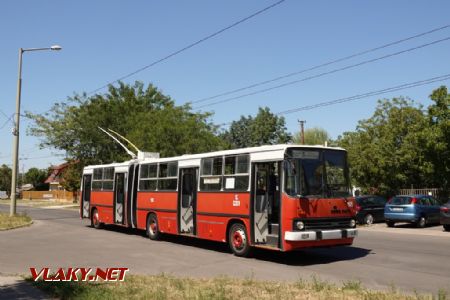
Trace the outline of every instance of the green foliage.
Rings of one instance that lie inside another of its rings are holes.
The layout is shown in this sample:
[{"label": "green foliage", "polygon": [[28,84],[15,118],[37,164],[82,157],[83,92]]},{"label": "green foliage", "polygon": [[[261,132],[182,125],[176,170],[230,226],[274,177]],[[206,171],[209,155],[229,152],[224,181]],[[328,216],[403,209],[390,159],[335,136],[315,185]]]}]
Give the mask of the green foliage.
[{"label": "green foliage", "polygon": [[162,157],[192,153],[206,152],[223,148],[222,142],[216,135],[217,128],[208,121],[210,113],[192,113],[189,105],[176,106],[173,100],[164,95],[151,84],[145,89],[143,83],[137,82],[132,86],[122,83],[118,87],[110,86],[108,93],[89,97],[85,95],[76,95],[65,102],[55,104],[50,113],[43,115],[28,114],[37,124],[29,130],[31,134],[41,138],[41,147],[53,147],[60,150],[64,150],[69,160],[78,160],[81,165],[107,163],[127,160],[129,157],[124,150],[97,128],[109,128],[123,135],[143,151],[160,152]]},{"label": "green foliage", "polygon": [[433,163],[436,185],[443,188],[448,193],[450,189],[450,118],[450,95],[448,92],[446,87],[441,87],[438,89],[434,90],[430,97],[430,99],[435,103],[428,107],[428,116],[429,126],[424,134],[428,137],[427,150],[428,159]]},{"label": "green foliage", "polygon": [[[81,178],[82,174],[82,170],[83,166],[81,164],[76,161],[71,161],[69,162],[68,163],[68,167],[64,169],[62,176],[63,180],[61,183],[65,190],[72,192],[75,192],[80,189]],[[76,197],[75,193],[74,195],[74,199]]]},{"label": "green foliage", "polygon": [[3,164],[0,168],[0,190],[5,191],[6,191],[9,195],[11,190],[11,186],[12,170],[7,165]]},{"label": "green foliage", "polygon": [[[331,142],[330,137],[328,133],[325,129],[319,127],[315,127],[313,128],[309,128],[304,130],[304,137],[305,145],[324,145],[326,141],[327,142]],[[293,140],[294,144],[300,144],[302,143],[301,138],[301,133],[299,132],[300,133],[294,135]]]},{"label": "green foliage", "polygon": [[346,132],[338,140],[339,145],[348,150],[353,183],[364,188],[370,192],[389,195],[395,194],[400,188],[418,187],[436,187],[448,190],[448,180],[450,176],[449,165],[449,108],[450,98],[445,87],[441,87],[433,92],[431,98],[435,103],[428,108],[428,114],[419,106],[409,99],[401,98],[380,101],[372,117],[359,122],[355,132]]},{"label": "green foliage", "polygon": [[44,183],[44,182],[48,177],[49,173],[47,169],[30,168],[24,175],[24,184],[31,184],[35,187],[36,187]]},{"label": "green foliage", "polygon": [[231,148],[241,148],[265,145],[278,144],[286,143],[291,141],[292,137],[286,130],[284,117],[279,117],[272,113],[271,113],[269,108],[263,108],[259,107],[258,114],[254,118],[250,115],[246,117],[242,115],[239,121],[233,121],[228,131],[226,131],[223,135],[224,140],[228,143]]}]

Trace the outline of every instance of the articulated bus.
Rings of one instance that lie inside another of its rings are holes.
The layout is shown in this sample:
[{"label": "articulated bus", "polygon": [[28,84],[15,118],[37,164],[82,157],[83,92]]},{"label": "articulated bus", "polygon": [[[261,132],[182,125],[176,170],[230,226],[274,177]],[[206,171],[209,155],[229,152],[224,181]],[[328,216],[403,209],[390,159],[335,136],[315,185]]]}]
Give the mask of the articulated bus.
[{"label": "articulated bus", "polygon": [[343,245],[351,245],[357,233],[355,218],[355,200],[350,194],[346,150],[334,147],[287,145],[274,145],[165,158],[148,158],[134,159],[121,163],[88,166],[84,168],[81,187],[80,218],[90,218],[92,227],[99,228],[104,224],[112,224],[145,230],[150,239],[157,240],[163,234],[182,235],[228,243],[233,253],[238,256],[248,256],[253,246],[282,251],[289,251],[310,247],[323,247]]}]

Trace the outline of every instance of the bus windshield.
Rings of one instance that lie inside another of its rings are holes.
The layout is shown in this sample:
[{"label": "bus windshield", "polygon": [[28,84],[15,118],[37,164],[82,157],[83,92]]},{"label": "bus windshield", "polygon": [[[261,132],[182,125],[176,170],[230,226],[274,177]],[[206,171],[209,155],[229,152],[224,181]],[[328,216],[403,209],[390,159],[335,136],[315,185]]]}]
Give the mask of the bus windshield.
[{"label": "bus windshield", "polygon": [[332,198],[333,197],[345,197],[350,196],[346,152],[341,150],[321,149],[294,149],[287,149],[287,157],[284,164],[285,174],[285,192],[291,196]]}]

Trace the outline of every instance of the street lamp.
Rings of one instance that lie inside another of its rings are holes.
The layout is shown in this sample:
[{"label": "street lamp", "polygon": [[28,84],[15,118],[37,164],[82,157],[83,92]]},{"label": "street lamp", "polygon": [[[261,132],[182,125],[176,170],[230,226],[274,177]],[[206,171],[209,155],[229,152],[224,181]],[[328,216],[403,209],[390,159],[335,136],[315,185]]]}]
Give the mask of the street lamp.
[{"label": "street lamp", "polygon": [[21,48],[19,50],[19,60],[18,79],[17,86],[16,109],[14,121],[13,136],[13,165],[12,172],[11,189],[11,193],[10,200],[11,198],[10,216],[14,216],[16,212],[16,192],[17,170],[18,164],[19,142],[19,132],[20,112],[21,90],[21,86],[22,80],[21,76],[22,70],[22,56],[24,52],[38,51],[47,50],[51,50],[58,51],[62,49],[60,45],[52,45],[54,46],[43,48],[29,48],[25,49]]}]

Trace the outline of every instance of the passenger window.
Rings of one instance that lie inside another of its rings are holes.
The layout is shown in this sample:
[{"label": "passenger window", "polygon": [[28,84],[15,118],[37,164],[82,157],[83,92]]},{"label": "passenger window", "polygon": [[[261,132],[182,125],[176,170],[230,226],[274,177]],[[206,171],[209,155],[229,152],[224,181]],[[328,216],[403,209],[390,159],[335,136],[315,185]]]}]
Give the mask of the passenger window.
[{"label": "passenger window", "polygon": [[239,155],[237,156],[225,156],[224,183],[224,189],[226,190],[243,191],[248,189],[249,181],[249,155]]},{"label": "passenger window", "polygon": [[222,169],[223,157],[215,157],[213,158],[206,158],[202,159],[201,168],[200,186],[200,190],[205,191],[220,191],[222,188]]},{"label": "passenger window", "polygon": [[161,190],[176,190],[177,186],[177,174],[178,166],[177,162],[170,162],[168,163],[161,163],[159,164],[159,168],[158,189]]},{"label": "passenger window", "polygon": [[102,191],[112,191],[114,186],[114,168],[112,167],[109,167],[105,168],[100,168],[94,169],[93,176],[92,185],[91,189],[93,190]]}]

